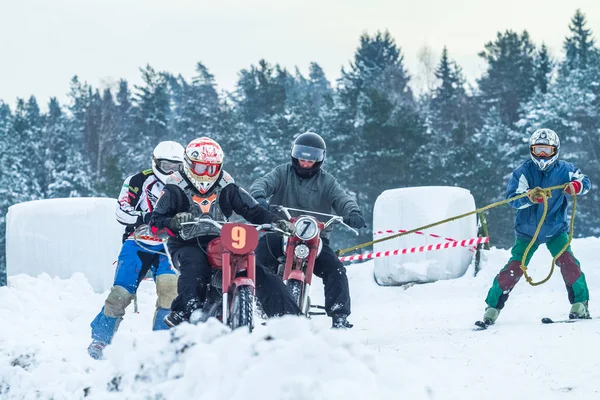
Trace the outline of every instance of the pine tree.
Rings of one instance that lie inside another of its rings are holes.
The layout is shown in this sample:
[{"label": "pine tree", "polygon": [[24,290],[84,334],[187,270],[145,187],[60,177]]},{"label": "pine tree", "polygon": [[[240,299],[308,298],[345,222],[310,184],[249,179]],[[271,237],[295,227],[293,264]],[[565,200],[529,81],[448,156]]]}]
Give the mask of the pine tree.
[{"label": "pine tree", "polygon": [[[68,120],[66,136],[72,152],[72,156],[67,169],[73,171],[73,175],[67,174],[60,180],[63,182],[72,179],[73,190],[69,189],[69,197],[86,196],[97,194],[91,187],[95,181],[92,172],[93,159],[90,155],[87,145],[88,141],[86,139],[90,133],[93,125],[91,121],[92,115],[96,115],[98,107],[92,108],[93,92],[92,88],[86,83],[81,83],[76,75],[71,80],[69,95],[70,101],[69,110],[72,116]],[[68,182],[67,185],[61,184],[65,192],[70,185]],[[98,96],[96,96],[96,105],[98,102]]]},{"label": "pine tree", "polygon": [[0,176],[0,287],[7,285],[6,266],[6,249],[5,245],[6,241],[6,217],[10,201],[6,195],[13,188],[10,186],[6,186],[12,183],[9,178],[10,174],[13,172],[6,156],[9,150],[9,137],[12,127],[12,114],[9,106],[0,100],[0,167],[3,172]]},{"label": "pine tree", "polygon": [[436,118],[435,127],[438,133],[452,138],[455,144],[459,146],[465,143],[467,135],[466,128],[467,122],[465,106],[466,102],[465,80],[460,69],[456,63],[449,60],[448,55],[448,51],[444,47],[440,62],[435,72],[435,76],[440,82],[439,86],[435,89],[433,97],[431,101]]},{"label": "pine tree", "polygon": [[[135,129],[135,117],[138,113],[132,101],[132,95],[129,89],[128,82],[123,79],[119,81],[119,88],[116,97],[115,111],[116,127],[116,143],[118,147],[114,150],[118,159],[119,169],[127,176],[139,172],[140,166],[133,161],[130,152],[131,147],[136,145],[139,134]],[[124,180],[124,175],[120,177]]]},{"label": "pine tree", "polygon": [[230,142],[232,146],[232,156],[238,170],[253,171],[249,179],[253,179],[266,173],[276,166],[289,159],[289,145],[296,133],[290,121],[288,93],[293,91],[294,80],[286,70],[278,65],[273,66],[265,60],[260,60],[258,66],[253,65],[248,69],[241,70],[234,98],[237,123]]},{"label": "pine tree", "polygon": [[[425,140],[423,123],[416,109],[416,104],[409,86],[410,77],[404,68],[402,52],[388,32],[377,32],[373,37],[366,34],[360,37],[360,43],[348,70],[342,70],[342,76],[339,82],[339,102],[336,108],[337,115],[335,123],[336,134],[340,137],[333,144],[333,149],[339,156],[340,179],[348,183],[349,189],[355,193],[365,212],[368,221],[371,217],[371,208],[377,196],[384,190],[414,184],[411,179],[414,166],[415,154]],[[367,168],[376,164],[378,168]]]},{"label": "pine tree", "polygon": [[147,65],[145,68],[141,69],[143,85],[135,86],[136,91],[134,98],[136,114],[135,121],[135,141],[131,143],[129,148],[130,154],[128,154],[132,162],[140,168],[147,168],[151,155],[152,149],[161,141],[170,140],[171,136],[168,127],[171,114],[169,90],[167,78],[166,74],[162,74],[155,71],[151,66]]},{"label": "pine tree", "polygon": [[214,77],[202,63],[196,63],[196,74],[192,79],[191,85],[181,75],[176,78],[172,77],[168,80],[174,105],[173,131],[175,136],[184,146],[192,140],[199,137],[206,136],[221,142],[223,138],[223,133],[220,125],[223,117],[220,101]]},{"label": "pine tree", "polygon": [[541,93],[546,93],[548,89],[549,82],[554,68],[554,64],[549,55],[547,47],[545,44],[542,44],[541,49],[537,52],[535,60],[535,85],[537,89],[541,91]]},{"label": "pine tree", "polygon": [[[13,136],[9,141],[9,148],[10,158],[14,163],[13,170],[15,174],[14,178],[22,177],[23,178],[17,185],[13,186],[16,195],[12,204],[19,202],[33,200],[43,198],[45,193],[40,185],[40,180],[38,174],[43,174],[44,163],[45,159],[45,150],[41,135],[42,118],[38,104],[34,96],[31,96],[27,103],[22,99],[18,99],[13,122]],[[19,170],[14,170],[15,166]]]},{"label": "pine tree", "polygon": [[460,67],[448,57],[448,49],[444,48],[438,65],[435,71],[435,76],[438,81],[431,94],[426,94],[421,101],[422,112],[425,117],[429,138],[418,152],[419,158],[418,165],[422,165],[423,173],[427,180],[431,184],[455,185],[459,183],[466,184],[463,178],[467,175],[470,169],[466,164],[472,159],[468,147],[468,139],[473,134],[476,127],[473,102],[466,92],[465,81]]},{"label": "pine tree", "polygon": [[487,107],[495,106],[500,113],[503,123],[510,126],[519,119],[518,112],[520,105],[530,99],[535,90],[535,69],[534,64],[535,48],[526,30],[521,35],[509,30],[504,33],[498,32],[496,40],[485,45],[485,50],[478,54],[488,63],[488,68],[486,73],[478,82],[483,104]]},{"label": "pine tree", "polygon": [[567,70],[584,69],[588,66],[591,58],[598,55],[598,50],[594,47],[595,41],[592,37],[592,30],[586,28],[587,22],[585,16],[578,8],[569,25],[570,36],[566,37],[564,43],[564,47],[566,54],[566,58],[564,62],[564,66]]},{"label": "pine tree", "polygon": [[51,167],[51,178],[47,188],[47,198],[83,197],[92,194],[89,164],[82,154],[83,143],[69,129],[69,122],[56,98],[50,98],[44,129],[47,136],[50,140],[48,144],[49,156],[47,161]]}]

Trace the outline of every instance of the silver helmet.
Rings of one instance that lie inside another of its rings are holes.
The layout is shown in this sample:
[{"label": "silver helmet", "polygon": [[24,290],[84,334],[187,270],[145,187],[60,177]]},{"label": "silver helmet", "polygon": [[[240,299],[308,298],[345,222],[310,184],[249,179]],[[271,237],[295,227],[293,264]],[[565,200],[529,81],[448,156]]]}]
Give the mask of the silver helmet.
[{"label": "silver helmet", "polygon": [[552,130],[544,128],[535,131],[531,136],[529,141],[531,158],[540,170],[545,170],[554,163],[558,159],[560,148],[560,140],[557,134]]}]

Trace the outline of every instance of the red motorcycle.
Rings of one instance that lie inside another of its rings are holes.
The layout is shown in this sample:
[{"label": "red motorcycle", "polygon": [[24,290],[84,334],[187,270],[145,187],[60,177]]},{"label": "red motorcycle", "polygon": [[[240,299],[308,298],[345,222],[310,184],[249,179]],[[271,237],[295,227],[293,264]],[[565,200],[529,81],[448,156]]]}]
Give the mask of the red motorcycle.
[{"label": "red motorcycle", "polygon": [[[285,261],[282,273],[282,278],[295,300],[303,315],[307,316],[325,314],[321,312],[311,312],[310,308],[325,309],[321,306],[311,305],[309,293],[312,282],[315,261],[322,248],[322,241],[319,234],[331,224],[342,224],[358,235],[358,231],[345,224],[341,216],[321,213],[280,206],[274,206],[278,211],[283,212],[294,225],[294,233],[291,237],[283,236]],[[315,217],[307,214],[312,214],[329,217],[325,223],[320,221]],[[296,217],[292,217],[289,211],[293,211],[303,213]]]},{"label": "red motorcycle", "polygon": [[213,269],[213,273],[203,308],[194,312],[190,318],[190,322],[203,322],[210,317],[215,317],[233,329],[245,326],[251,332],[254,326],[255,292],[255,273],[256,267],[254,251],[258,243],[259,231],[280,231],[270,224],[254,225],[243,223],[220,223],[210,219],[199,219],[193,222],[185,223],[183,225],[195,225],[208,224],[220,230],[220,236],[210,241],[207,247],[207,254],[208,260]]}]

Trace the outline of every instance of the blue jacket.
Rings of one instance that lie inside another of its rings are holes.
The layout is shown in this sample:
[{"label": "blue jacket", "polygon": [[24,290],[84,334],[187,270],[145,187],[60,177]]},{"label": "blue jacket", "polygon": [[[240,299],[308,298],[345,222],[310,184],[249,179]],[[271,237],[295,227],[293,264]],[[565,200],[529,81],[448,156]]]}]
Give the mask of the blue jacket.
[{"label": "blue jacket", "polygon": [[[586,194],[591,188],[590,179],[571,163],[560,160],[550,166],[547,170],[541,171],[532,160],[528,160],[514,170],[507,186],[506,198],[514,197],[536,187],[546,188],[563,184],[572,181],[579,181],[582,185],[581,195]],[[566,195],[560,190],[552,190],[552,197],[548,199],[548,210],[545,221],[541,228],[536,242],[541,244],[564,232],[568,231],[569,225],[567,218],[567,207],[568,203]],[[514,208],[518,209],[515,219],[515,233],[517,237],[530,241],[534,235],[543,212],[543,204],[532,204],[527,196],[508,203]]]}]

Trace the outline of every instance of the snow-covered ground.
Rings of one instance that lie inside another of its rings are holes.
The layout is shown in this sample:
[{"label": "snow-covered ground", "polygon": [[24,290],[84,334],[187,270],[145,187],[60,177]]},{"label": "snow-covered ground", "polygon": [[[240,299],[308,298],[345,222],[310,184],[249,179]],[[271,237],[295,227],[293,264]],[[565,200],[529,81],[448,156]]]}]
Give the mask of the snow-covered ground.
[{"label": "snow-covered ground", "polygon": [[[344,332],[330,330],[327,317],[315,317],[310,321],[292,317],[271,321],[251,334],[242,331],[228,332],[217,321],[199,326],[184,325],[172,331],[152,332],[150,328],[155,299],[152,282],[144,281],[138,294],[140,313],[134,314],[131,306],[112,345],[106,351],[106,360],[94,361],[85,352],[91,336],[89,324],[103,304],[106,294],[95,294],[83,275],[77,274],[66,280],[18,275],[9,277],[9,286],[0,289],[0,399],[252,399],[268,400],[283,399],[503,399],[600,399],[600,319],[571,324],[541,325],[540,317],[564,318],[570,308],[559,270],[548,283],[533,289],[523,279],[512,294],[497,324],[486,331],[472,332],[472,324],[482,316],[485,295],[493,277],[507,260],[509,251],[492,249],[476,279],[470,271],[460,279],[413,286],[407,289],[377,286],[372,277],[372,262],[348,266],[353,301],[352,330]],[[600,291],[600,272],[597,267],[600,238],[574,240],[572,247],[584,268],[592,296]],[[536,280],[542,279],[549,269],[551,258],[543,246],[536,254],[529,270]],[[312,296],[317,301],[322,298],[322,286],[315,285]],[[590,311],[595,315],[596,305],[593,296]]]}]

